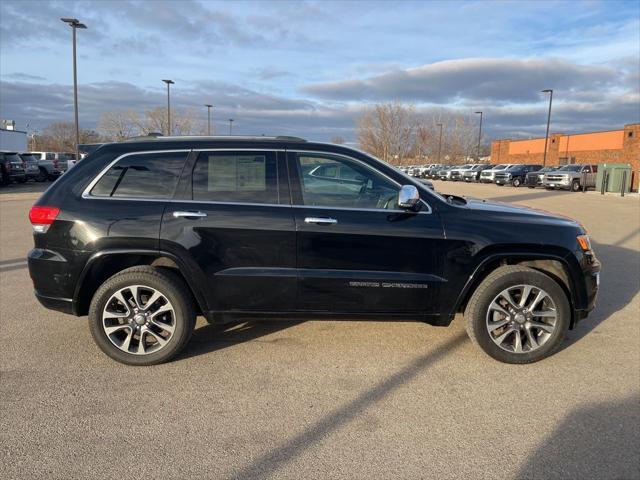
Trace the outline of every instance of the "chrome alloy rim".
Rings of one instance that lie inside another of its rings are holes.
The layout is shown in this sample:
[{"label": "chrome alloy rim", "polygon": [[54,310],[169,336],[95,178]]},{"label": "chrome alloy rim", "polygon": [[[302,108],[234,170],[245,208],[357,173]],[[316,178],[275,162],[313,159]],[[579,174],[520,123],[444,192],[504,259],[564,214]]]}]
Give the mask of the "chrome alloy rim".
[{"label": "chrome alloy rim", "polygon": [[105,333],[113,345],[121,350],[130,354],[140,355],[151,354],[163,348],[173,336],[176,324],[176,318],[175,311],[171,303],[164,294],[151,287],[142,285],[131,285],[123,288],[114,293],[106,303],[102,316],[102,325]]},{"label": "chrome alloy rim", "polygon": [[486,324],[489,335],[494,343],[504,350],[513,353],[526,353],[536,350],[546,343],[552,335],[555,329],[557,321],[557,311],[555,303],[549,294],[541,288],[525,284],[507,288],[498,294],[493,300],[489,306],[486,317]]}]

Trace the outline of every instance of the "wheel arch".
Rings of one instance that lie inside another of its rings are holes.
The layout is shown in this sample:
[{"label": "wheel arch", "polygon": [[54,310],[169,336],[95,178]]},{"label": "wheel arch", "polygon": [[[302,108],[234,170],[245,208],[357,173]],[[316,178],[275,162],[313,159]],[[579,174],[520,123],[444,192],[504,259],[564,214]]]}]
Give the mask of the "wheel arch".
[{"label": "wheel arch", "polygon": [[170,269],[181,277],[193,295],[198,312],[206,314],[207,310],[206,298],[200,287],[193,282],[186,266],[178,257],[167,252],[155,250],[118,250],[98,251],[89,258],[78,279],[73,299],[73,306],[74,314],[80,316],[87,314],[93,296],[101,284],[109,278],[119,272],[134,266],[146,265]]},{"label": "wheel arch", "polygon": [[570,304],[572,316],[569,328],[573,328],[576,320],[574,311],[582,302],[584,295],[579,289],[580,284],[576,277],[575,266],[571,265],[567,255],[547,253],[517,252],[502,252],[489,255],[478,264],[458,296],[452,314],[464,310],[472,294],[486,277],[497,268],[504,265],[518,265],[532,268],[546,274],[556,281],[564,291]]}]

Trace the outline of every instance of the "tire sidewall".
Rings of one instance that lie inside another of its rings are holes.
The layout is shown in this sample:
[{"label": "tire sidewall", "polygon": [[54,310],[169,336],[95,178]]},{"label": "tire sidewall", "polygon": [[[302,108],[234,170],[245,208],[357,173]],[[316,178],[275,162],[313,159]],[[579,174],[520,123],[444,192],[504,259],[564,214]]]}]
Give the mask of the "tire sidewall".
[{"label": "tire sidewall", "polygon": [[[482,298],[478,299],[473,318],[471,320],[475,333],[475,338],[482,349],[495,359],[508,363],[531,363],[542,359],[551,354],[560,344],[563,340],[569,327],[571,315],[569,302],[563,289],[553,279],[538,271],[531,269],[530,271],[512,272],[495,279],[483,293]],[[554,332],[544,345],[532,352],[517,354],[503,350],[493,342],[486,327],[486,315],[490,304],[497,295],[507,288],[522,284],[527,284],[544,289],[554,301],[558,313]]]},{"label": "tire sidewall", "polygon": [[[167,361],[179,352],[188,340],[193,329],[194,314],[183,294],[170,280],[163,276],[155,275],[144,272],[133,272],[117,275],[106,281],[98,290],[92,300],[89,313],[89,323],[92,336],[102,351],[115,360],[119,362],[131,365],[151,365]],[[114,293],[121,289],[133,285],[143,285],[151,287],[157,290],[167,298],[174,308],[175,314],[175,330],[168,344],[158,351],[147,355],[137,355],[124,352],[114,345],[109,339],[104,331],[102,324],[102,316],[106,303]]]},{"label": "tire sidewall", "polygon": [[580,190],[580,185],[579,181],[575,180],[574,180],[572,184],[572,189],[575,193],[576,192]]}]

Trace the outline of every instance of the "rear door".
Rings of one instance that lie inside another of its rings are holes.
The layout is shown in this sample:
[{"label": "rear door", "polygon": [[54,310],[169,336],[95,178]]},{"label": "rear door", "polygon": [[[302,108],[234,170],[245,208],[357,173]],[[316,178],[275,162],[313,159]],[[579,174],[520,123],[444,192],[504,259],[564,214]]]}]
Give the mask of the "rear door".
[{"label": "rear door", "polygon": [[[440,217],[425,204],[419,213],[409,213],[397,208],[397,198],[400,185],[360,160],[342,155],[314,152],[289,152],[288,156],[297,233],[297,265],[299,274],[298,310],[331,313],[401,313],[433,314],[437,309],[437,296],[442,287],[444,235]],[[337,176],[319,175],[335,171]]]},{"label": "rear door", "polygon": [[195,152],[184,173],[178,198],[169,204],[164,213],[161,234],[161,248],[185,260],[195,275],[211,311],[217,312],[264,311],[286,311],[294,308],[296,287],[295,252],[295,227],[290,200],[283,152],[272,150],[233,149],[229,150],[208,150]]}]

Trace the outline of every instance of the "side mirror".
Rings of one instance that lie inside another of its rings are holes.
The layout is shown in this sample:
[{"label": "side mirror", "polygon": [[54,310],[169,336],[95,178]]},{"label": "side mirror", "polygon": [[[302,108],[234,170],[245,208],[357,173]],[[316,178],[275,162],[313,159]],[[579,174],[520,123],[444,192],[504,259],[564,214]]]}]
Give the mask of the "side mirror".
[{"label": "side mirror", "polygon": [[415,210],[420,200],[419,192],[415,186],[411,185],[403,185],[400,190],[398,196],[398,207],[401,209]]}]

